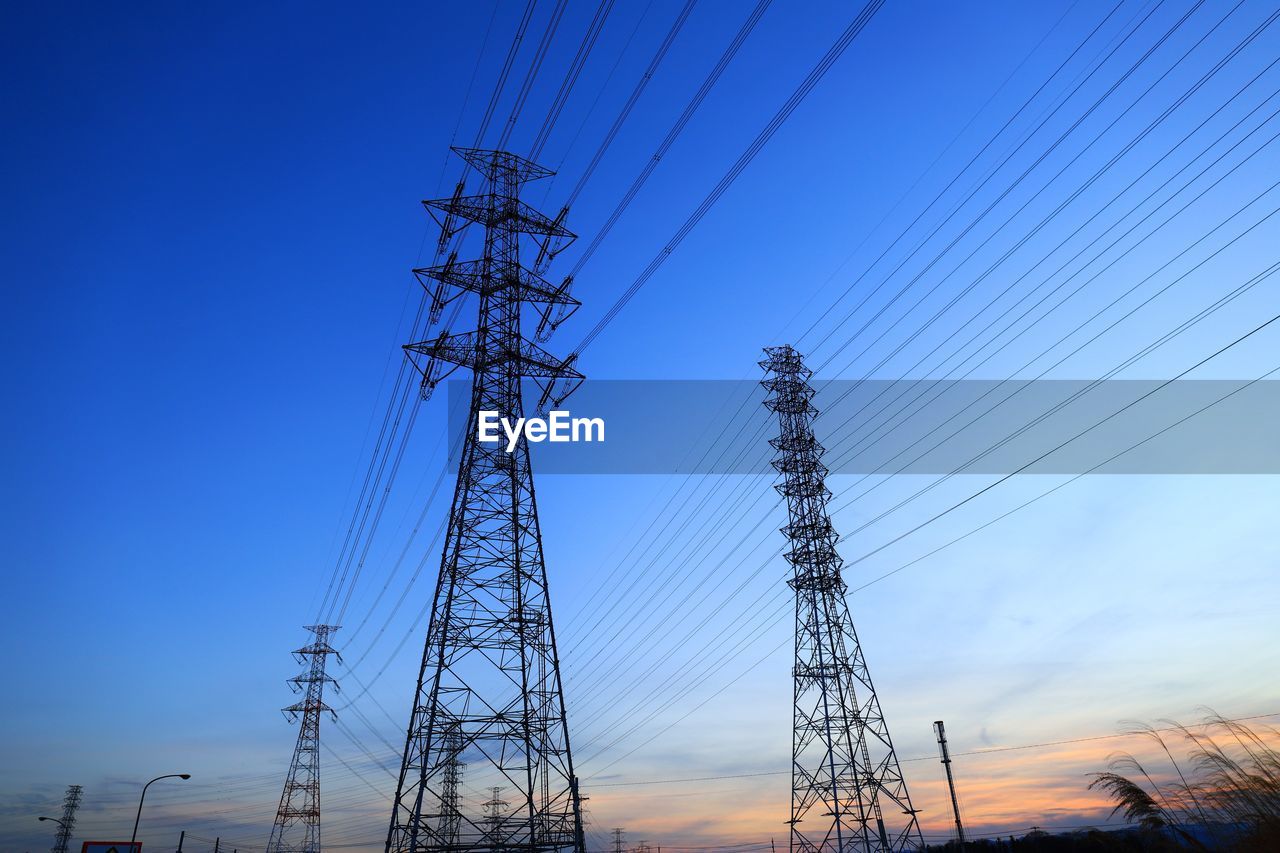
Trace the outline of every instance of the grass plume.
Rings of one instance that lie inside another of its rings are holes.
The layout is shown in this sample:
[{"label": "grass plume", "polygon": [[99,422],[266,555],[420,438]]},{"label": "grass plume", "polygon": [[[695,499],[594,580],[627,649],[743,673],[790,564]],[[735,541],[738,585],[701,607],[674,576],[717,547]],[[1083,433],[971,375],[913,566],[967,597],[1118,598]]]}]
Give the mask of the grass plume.
[{"label": "grass plume", "polygon": [[[1162,730],[1149,725],[1131,725],[1130,732],[1152,740],[1169,766],[1168,781],[1159,782],[1133,754],[1124,753],[1113,756],[1107,771],[1094,774],[1089,788],[1104,791],[1115,805],[1112,814],[1120,814],[1146,831],[1164,836],[1186,849],[1238,851],[1244,853],[1280,850],[1280,750],[1280,733],[1273,727],[1253,726],[1212,713],[1194,728],[1169,721]],[[1184,747],[1187,757],[1180,763],[1175,756],[1169,740]],[[1174,733],[1168,740],[1162,732]]]}]

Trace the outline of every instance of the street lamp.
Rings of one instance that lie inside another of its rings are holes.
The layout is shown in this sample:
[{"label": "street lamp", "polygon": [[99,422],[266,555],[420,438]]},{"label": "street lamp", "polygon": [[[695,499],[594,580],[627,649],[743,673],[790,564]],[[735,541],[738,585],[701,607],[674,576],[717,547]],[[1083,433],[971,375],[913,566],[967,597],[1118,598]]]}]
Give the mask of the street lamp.
[{"label": "street lamp", "polygon": [[45,821],[51,821],[57,824],[60,828],[60,832],[57,838],[61,837],[60,833],[67,831],[67,825],[61,820],[45,816],[41,816],[37,819],[42,822]]},{"label": "street lamp", "polygon": [[179,778],[185,780],[190,779],[190,774],[183,773],[181,774],[169,774],[160,776],[153,779],[144,785],[140,799],[130,844],[134,845],[135,841],[143,803],[147,790],[151,784],[162,779],[171,778]]}]

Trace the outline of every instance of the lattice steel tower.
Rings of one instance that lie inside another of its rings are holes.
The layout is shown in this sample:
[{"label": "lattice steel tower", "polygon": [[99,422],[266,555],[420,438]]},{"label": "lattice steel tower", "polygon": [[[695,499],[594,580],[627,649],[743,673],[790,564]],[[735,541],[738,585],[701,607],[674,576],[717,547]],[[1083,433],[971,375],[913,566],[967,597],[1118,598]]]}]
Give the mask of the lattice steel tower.
[{"label": "lattice steel tower", "polygon": [[75,823],[75,816],[81,801],[83,790],[81,785],[69,785],[64,796],[62,817],[59,823],[54,845],[51,849],[52,853],[68,853]]},{"label": "lattice steel tower", "polygon": [[341,657],[329,643],[330,634],[338,630],[338,626],[314,625],[305,629],[315,634],[312,642],[294,652],[294,657],[307,668],[288,682],[295,692],[304,694],[303,700],[282,710],[290,721],[301,720],[298,737],[267,849],[268,853],[318,853],[321,849],[319,758],[320,719],[323,712],[328,712],[336,718],[336,714],[323,700],[325,684],[338,685],[325,671],[328,656],[333,655],[341,662]]},{"label": "lattice steel tower", "polygon": [[786,498],[790,523],[781,529],[792,545],[785,556],[795,570],[789,584],[796,593],[796,657],[793,673],[794,711],[791,825],[791,850],[832,852],[923,850],[923,840],[885,720],[848,610],[835,531],[826,508],[831,495],[824,482],[828,471],[821,460],[824,448],[814,439],[811,373],[791,346],[766,347],[764,386],[769,393],[765,405],[779,417],[780,435],[769,442],[778,451],[773,463],[784,479],[775,488]]},{"label": "lattice steel tower", "polygon": [[459,790],[461,787],[466,764],[461,760],[462,746],[461,734],[456,726],[448,729],[443,733],[444,746],[447,757],[442,777],[441,811],[440,816],[441,836],[447,846],[457,846],[460,840],[462,815]]},{"label": "lattice steel tower", "polygon": [[[480,313],[475,331],[444,335],[404,347],[423,377],[424,396],[452,371],[465,366],[473,372],[470,409],[445,544],[386,845],[386,851],[504,850],[526,852],[584,850],[581,805],[573,768],[528,447],[523,436],[511,454],[502,443],[477,441],[477,411],[494,411],[513,421],[524,414],[521,380],[527,377],[544,384],[544,398],[563,383],[571,386],[582,378],[567,361],[552,357],[522,333],[522,322],[541,318],[540,333],[579,304],[568,293],[569,281],[557,287],[540,276],[545,261],[574,236],[561,225],[518,199],[523,183],[553,174],[523,158],[501,151],[454,149],[486,182],[482,194],[463,196],[461,186],[450,199],[423,202],[442,227],[441,246],[469,222],[484,227],[483,257],[414,271],[432,293],[432,316],[438,318],[444,304],[467,293],[476,294]],[[456,839],[447,838],[445,791],[452,747],[445,733],[457,731],[467,763],[468,784],[480,788],[500,787],[510,805],[493,827],[482,812],[463,811]],[[539,251],[532,270],[520,263],[523,242]]]}]

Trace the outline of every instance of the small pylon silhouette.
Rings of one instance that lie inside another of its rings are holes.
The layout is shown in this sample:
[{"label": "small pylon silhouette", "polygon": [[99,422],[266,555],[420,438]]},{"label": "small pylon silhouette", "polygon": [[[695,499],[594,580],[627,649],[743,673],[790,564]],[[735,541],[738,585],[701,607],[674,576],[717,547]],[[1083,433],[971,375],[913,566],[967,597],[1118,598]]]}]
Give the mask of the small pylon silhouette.
[{"label": "small pylon silhouette", "polygon": [[330,636],[339,626],[313,625],[305,628],[314,634],[313,642],[293,652],[296,659],[307,668],[289,681],[291,688],[303,695],[303,700],[282,710],[290,721],[301,720],[298,737],[266,853],[318,853],[321,849],[320,777],[319,770],[320,718],[325,711],[336,719],[336,714],[323,700],[325,684],[332,684],[337,690],[337,682],[325,672],[327,657],[332,654],[341,662],[341,657],[329,643]]}]

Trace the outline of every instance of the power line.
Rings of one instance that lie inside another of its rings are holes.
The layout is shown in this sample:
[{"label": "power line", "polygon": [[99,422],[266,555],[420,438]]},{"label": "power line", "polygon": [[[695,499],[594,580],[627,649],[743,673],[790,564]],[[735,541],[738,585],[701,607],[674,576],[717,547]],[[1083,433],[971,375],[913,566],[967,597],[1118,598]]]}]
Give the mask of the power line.
[{"label": "power line", "polygon": [[505,149],[527,99],[532,90],[534,82],[541,68],[567,6],[567,0],[557,0],[528,68],[520,89],[517,94],[506,123],[495,147],[499,150]]},{"label": "power line", "polygon": [[[625,787],[674,784],[680,784],[786,775],[792,772],[788,769],[712,775],[695,777],[683,777],[615,782],[594,782],[591,787]],[[969,757],[1015,751],[1021,751],[1090,742],[1136,737],[1131,731],[1110,734],[1086,736],[998,747],[991,747],[951,753],[953,757]],[[1227,722],[1240,723],[1280,716],[1280,711],[1234,718]],[[904,762],[937,761],[937,755],[926,755],[899,759]],[[1160,732],[1178,732],[1178,726],[1156,728]]]},{"label": "power line", "polygon": [[[582,353],[644,285],[722,196],[839,58],[883,4],[883,0],[870,0],[839,37],[805,79],[735,162],[712,190],[690,215],[664,247],[581,341],[574,351],[578,356]],[[580,259],[575,271],[584,262]]]},{"label": "power line", "polygon": [[603,225],[596,233],[568,274],[575,278],[611,230],[613,226],[629,206],[663,157],[678,138],[733,59],[744,42],[754,29],[770,4],[772,0],[758,0],[746,19],[664,138]]},{"label": "power line", "polygon": [[[615,576],[622,566],[622,562],[613,562],[613,568],[607,577],[603,577],[598,583],[595,591],[583,607],[586,608],[591,606],[595,601],[600,591],[617,587],[612,583]],[[744,399],[739,406],[737,411],[730,417],[720,419],[726,424],[726,426],[721,429],[721,433],[715,444],[720,444],[730,423],[743,423],[746,421],[741,416],[749,403],[749,399]],[[1119,7],[1118,3],[1103,21],[1079,44],[1076,47],[1068,58],[1067,62],[1078,53],[1083,47],[1098,31],[1104,22],[1110,18]],[[1010,120],[1006,122],[1003,128],[998,132],[996,136],[991,139],[983,149],[985,151],[1005,129],[1007,129],[1012,122],[1028,105],[1030,101],[1024,103]],[[1065,66],[1066,61],[1058,66],[1046,81],[1037,90],[1037,95],[1042,92],[1051,80],[1058,75]],[[636,544],[643,540],[648,539],[653,527],[654,522],[651,522],[649,526],[641,536],[636,539]],[[975,155],[961,171],[961,174],[973,165],[979,155]],[[692,476],[686,479],[680,488],[692,481]],[[670,508],[672,502],[668,501],[668,503],[664,506],[662,512]],[[739,427],[737,438],[740,438],[744,427]],[[959,174],[948,185],[954,184],[957,179],[958,181]],[[624,561],[630,557],[630,551],[624,559]],[[704,453],[703,460],[700,460],[698,464],[705,460],[706,454]],[[932,201],[930,206],[937,201],[936,197],[933,203]],[[632,551],[634,551],[635,545],[632,545]],[[1033,95],[1033,100],[1036,95]],[[1026,61],[1024,57],[1024,62]]]},{"label": "power line", "polygon": [[598,167],[600,162],[620,131],[687,20],[698,0],[687,0],[684,4],[645,70],[584,170],[579,177],[564,204],[566,208],[572,207]]},{"label": "power line", "polygon": [[479,148],[482,144],[511,70],[513,66],[536,6],[537,0],[527,0],[525,7],[514,34],[479,127],[472,147]]},{"label": "power line", "polygon": [[[723,656],[722,656],[721,660],[716,664],[713,666],[716,668],[721,668],[726,660],[733,655],[727,654]],[[1201,312],[1203,313],[1199,317],[1183,326],[1182,329],[1183,330],[1188,327],[1195,322],[1198,322],[1198,320],[1203,318],[1205,312]],[[696,682],[694,685],[689,687],[685,690],[683,691],[679,694],[677,694],[677,698],[679,698],[679,695],[682,695],[688,692],[689,692],[689,690],[693,689],[693,686],[696,686]],[[782,612],[785,607],[785,603],[784,602],[783,608],[780,608],[776,615],[777,616],[781,616]],[[707,673],[702,673],[699,678],[699,682],[703,679],[705,679]],[[1168,340],[1170,336],[1165,336],[1165,337],[1161,339],[1163,341]],[[883,577],[882,578],[878,578],[875,580],[871,582],[873,583],[877,582],[882,579],[883,579]],[[863,587],[859,587],[859,589],[862,589],[871,584],[864,584]],[[1005,516],[1001,516],[1001,518],[1005,517],[1012,513],[1006,513]],[[1151,347],[1150,346],[1145,350],[1149,351]],[[649,718],[646,719],[651,719],[653,715],[652,713]],[[622,737],[626,736],[625,732],[622,736]],[[767,560],[765,564],[766,566],[768,561]],[[743,675],[747,674],[744,671]],[[990,525],[988,524],[989,525],[984,525],[984,527]],[[782,646],[777,647],[780,649],[781,647]],[[721,688],[722,691],[725,688]],[[718,694],[721,691],[717,691]],[[1232,345],[1228,345],[1230,346],[1234,345],[1233,343]],[[622,738],[617,738],[619,740]],[[723,642],[723,639],[720,641]],[[634,728],[631,730],[634,731]],[[942,549],[938,549],[936,550],[940,550]],[[914,561],[912,562],[916,562],[918,561]],[[739,678],[741,677],[743,676],[739,676]],[[765,656],[768,657],[768,655]],[[736,678],[735,681],[737,680]]]},{"label": "power line", "polygon": [[615,0],[601,0],[593,18],[548,113],[532,145],[530,158],[535,160],[539,158],[545,145],[598,38]]}]

